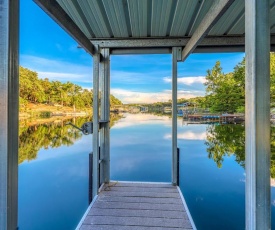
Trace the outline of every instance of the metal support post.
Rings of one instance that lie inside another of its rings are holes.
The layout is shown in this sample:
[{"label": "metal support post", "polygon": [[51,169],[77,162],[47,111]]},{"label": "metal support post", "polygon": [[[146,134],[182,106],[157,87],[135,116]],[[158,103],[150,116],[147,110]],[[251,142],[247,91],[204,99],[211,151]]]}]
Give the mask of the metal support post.
[{"label": "metal support post", "polygon": [[177,177],[177,150],[177,64],[178,60],[181,60],[181,48],[177,47],[173,47],[172,50],[172,182],[173,186],[178,184]]},{"label": "metal support post", "polygon": [[270,52],[270,38],[269,15],[269,0],[246,0],[245,9],[245,40],[246,62],[246,113],[245,117],[246,139],[246,225],[246,230],[266,230],[271,229],[270,185]]},{"label": "metal support post", "polygon": [[0,230],[13,230],[17,229],[18,203],[18,105],[19,99],[18,90],[19,84],[18,61],[19,15],[19,4],[17,0],[2,0],[0,3],[0,66],[0,142]]},{"label": "metal support post", "polygon": [[93,197],[97,195],[98,193],[98,174],[99,162],[98,158],[99,154],[99,131],[98,133],[99,127],[99,67],[100,55],[97,50],[97,52],[93,57],[93,184],[92,193]]},{"label": "metal support post", "polygon": [[100,136],[101,156],[102,162],[101,166],[100,181],[102,183],[108,183],[110,179],[110,131],[109,127],[110,111],[110,52],[108,48],[105,48],[101,50],[100,70],[100,80],[102,84],[100,85],[101,89],[101,107],[100,120],[105,121],[107,122],[102,123],[102,127],[100,130]]}]

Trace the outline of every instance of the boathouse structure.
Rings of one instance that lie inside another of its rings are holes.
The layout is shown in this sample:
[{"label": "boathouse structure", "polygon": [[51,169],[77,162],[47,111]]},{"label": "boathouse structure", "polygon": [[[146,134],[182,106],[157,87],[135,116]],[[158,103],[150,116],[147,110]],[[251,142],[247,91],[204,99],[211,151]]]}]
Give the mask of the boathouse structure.
[{"label": "boathouse structure", "polygon": [[[92,194],[94,198],[100,197],[99,190],[99,184],[104,183],[108,185],[110,181],[110,136],[109,132],[110,62],[110,55],[137,54],[172,54],[172,137],[171,154],[172,162],[171,185],[177,185],[177,64],[187,59],[191,53],[238,52],[245,52],[246,58],[246,115],[245,119],[246,139],[246,230],[271,230],[270,185],[270,121],[269,117],[270,103],[270,79],[269,55],[270,51],[275,51],[275,0],[89,0],[34,0],[38,5],[85,49],[93,58],[93,88],[94,92],[93,109],[93,187]],[[18,182],[18,89],[19,85],[18,62],[19,0],[0,0],[0,153],[0,230],[17,230]],[[89,226],[80,226],[81,229],[89,229]],[[162,225],[164,229],[169,229],[168,225]],[[100,177],[97,176],[100,163]],[[81,221],[86,224],[89,218],[87,214],[87,220]],[[102,156],[99,160],[99,147]],[[99,104],[99,95],[101,95],[101,104]],[[188,225],[188,229],[196,227]],[[133,187],[138,190],[138,186]]]}]

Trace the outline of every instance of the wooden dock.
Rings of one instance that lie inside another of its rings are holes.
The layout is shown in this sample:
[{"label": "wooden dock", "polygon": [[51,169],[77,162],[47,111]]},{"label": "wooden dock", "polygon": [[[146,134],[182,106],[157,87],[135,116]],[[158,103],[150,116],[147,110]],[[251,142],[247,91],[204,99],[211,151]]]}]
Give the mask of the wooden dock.
[{"label": "wooden dock", "polygon": [[113,182],[103,186],[98,196],[96,196],[84,215],[76,229],[83,230],[155,230],[174,230],[178,229],[185,230],[196,229],[184,199],[178,187],[167,183],[140,183]]}]

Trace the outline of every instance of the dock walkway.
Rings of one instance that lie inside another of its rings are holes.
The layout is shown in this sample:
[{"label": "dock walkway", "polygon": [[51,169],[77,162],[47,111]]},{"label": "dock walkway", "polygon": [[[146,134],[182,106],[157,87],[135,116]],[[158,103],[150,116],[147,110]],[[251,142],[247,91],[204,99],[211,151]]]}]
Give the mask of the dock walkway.
[{"label": "dock walkway", "polygon": [[174,230],[178,229],[185,230],[196,229],[183,197],[178,187],[170,184],[150,183],[132,183],[112,182],[107,185],[104,185],[99,194],[90,205],[76,229],[85,230],[146,230]]}]

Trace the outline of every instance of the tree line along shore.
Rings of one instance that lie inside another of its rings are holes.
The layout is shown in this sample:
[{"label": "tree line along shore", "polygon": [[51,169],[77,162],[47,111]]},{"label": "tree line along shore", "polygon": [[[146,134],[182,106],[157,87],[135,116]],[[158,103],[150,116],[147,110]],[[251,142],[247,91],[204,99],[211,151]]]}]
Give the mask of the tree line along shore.
[{"label": "tree line along shore", "polygon": [[[19,101],[20,107],[20,117],[38,117],[92,115],[93,89],[84,89],[80,86],[68,81],[64,83],[57,81],[49,81],[49,79],[40,79],[36,72],[20,66]],[[213,67],[206,71],[205,84],[205,96],[202,96],[188,99],[184,98],[178,99],[177,103],[189,103],[197,108],[206,109],[211,113],[221,114],[224,113],[244,113],[245,107],[245,57],[241,62],[237,64],[232,72],[224,73],[220,61],[217,61]],[[110,101],[111,111],[115,111],[120,107],[125,109],[130,106],[147,106],[152,111],[172,105],[171,100],[165,102],[130,104],[132,105],[125,105],[117,98],[111,94]],[[270,96],[271,117],[275,116],[275,53],[270,53]]]},{"label": "tree line along shore", "polygon": [[[47,78],[43,79],[39,78],[38,73],[29,69],[19,66],[19,118],[30,117],[40,117],[63,116],[92,115],[93,89],[84,89],[80,86],[68,81],[64,83],[57,81],[51,81]],[[110,105],[113,106],[118,105],[122,105],[121,101],[112,95],[110,97]]]}]

